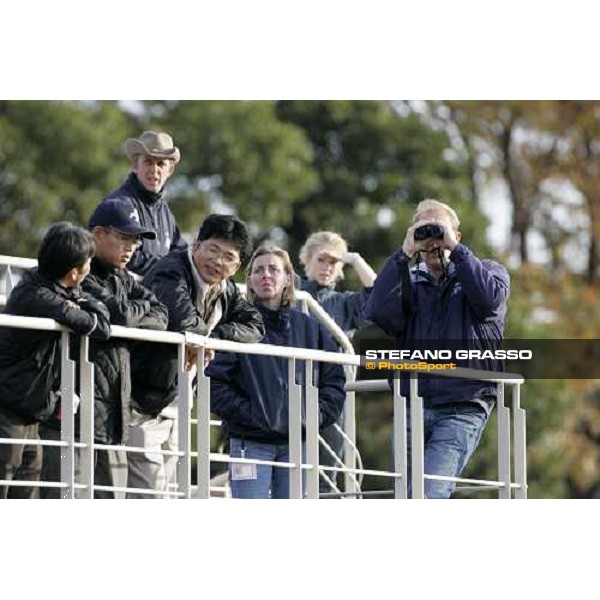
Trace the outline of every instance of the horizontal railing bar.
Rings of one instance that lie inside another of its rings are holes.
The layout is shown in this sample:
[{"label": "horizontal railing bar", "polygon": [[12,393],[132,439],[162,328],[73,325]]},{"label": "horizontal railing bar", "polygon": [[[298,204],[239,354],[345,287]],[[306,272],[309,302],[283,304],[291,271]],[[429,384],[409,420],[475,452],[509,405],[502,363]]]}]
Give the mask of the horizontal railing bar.
[{"label": "horizontal railing bar", "polygon": [[127,452],[138,453],[142,453],[147,452],[153,454],[159,454],[163,456],[176,456],[180,457],[186,455],[183,451],[161,450],[156,450],[142,447],[138,447],[119,445],[98,444],[94,444],[94,449],[107,450],[121,450]]},{"label": "horizontal railing bar", "polygon": [[[246,354],[275,356],[287,358],[360,366],[362,357],[356,355],[297,348],[293,348],[257,343],[247,344],[210,338],[189,333],[181,334],[180,333],[112,326],[111,334],[117,338],[164,343],[178,344],[185,343],[217,350]],[[525,380],[517,374],[507,373],[499,379],[496,372],[464,368],[457,368],[456,370],[437,373],[430,372],[425,369],[416,369],[412,372],[451,378],[458,378],[487,381],[492,383],[523,384]],[[51,331],[66,331],[67,329],[50,319],[44,319],[1,314],[0,319],[0,326],[18,327]],[[364,381],[347,382],[346,391],[389,391],[388,380]],[[419,364],[415,361],[404,361],[410,364]]]},{"label": "horizontal railing bar", "polygon": [[[237,458],[224,454],[214,453],[210,453],[210,461],[225,463],[231,462],[257,464],[267,464],[275,466],[292,467],[299,466],[293,463],[270,461],[263,461],[244,458]],[[342,473],[360,473],[368,475],[374,475],[387,477],[402,478],[402,474],[385,471],[336,467],[323,466],[319,466],[320,470],[336,471]],[[313,465],[303,463],[299,468],[306,469],[313,468]],[[198,452],[191,452],[191,455],[197,457]]]},{"label": "horizontal railing bar", "polygon": [[0,314],[0,326],[12,328],[31,329],[45,331],[56,331],[58,332],[65,331],[69,330],[52,319],[45,318],[20,316],[5,314]]},{"label": "horizontal railing bar", "polygon": [[305,360],[311,360],[321,362],[327,362],[352,365],[356,366],[360,366],[360,356],[353,355],[292,347],[275,346],[269,344],[255,343],[243,343],[217,339],[209,338],[190,333],[186,333],[186,343],[209,348],[217,350],[256,355],[266,355],[287,358],[295,358]]},{"label": "horizontal railing bar", "polygon": [[40,439],[31,439],[9,438],[0,438],[0,444],[14,445],[23,445],[42,446],[65,447],[69,446],[68,442]]},{"label": "horizontal railing bar", "polygon": [[30,269],[36,267],[39,262],[35,259],[31,258],[17,257],[5,255],[0,255],[0,265],[14,267],[22,269]]},{"label": "horizontal railing bar", "polygon": [[494,490],[499,489],[505,487],[502,485],[494,485],[470,486],[456,486],[455,491],[459,492],[462,491],[479,491]]},{"label": "horizontal railing bar", "polygon": [[185,494],[182,492],[174,492],[161,490],[157,490],[146,488],[136,488],[98,485],[94,485],[93,488],[97,491],[120,492],[124,492],[136,494],[161,495],[161,496],[168,495],[168,496],[183,497]]},{"label": "horizontal railing bar", "polygon": [[[470,479],[446,476],[433,475],[429,475],[425,474],[424,477],[426,479],[438,481],[443,481],[481,485],[495,486],[501,488],[507,487],[504,482],[489,480],[484,480]],[[521,485],[516,483],[511,483],[508,487],[515,488],[519,488],[520,490]]]},{"label": "horizontal railing bar", "polygon": [[[210,425],[219,427],[223,424],[221,420],[215,420],[211,419],[209,422]],[[194,418],[190,419],[190,421],[191,425],[197,425],[198,423],[198,419]]]},{"label": "horizontal railing bar", "polygon": [[125,339],[174,344],[182,344],[185,340],[185,336],[181,333],[166,331],[160,331],[111,325],[111,337]]},{"label": "horizontal railing bar", "polygon": [[[210,459],[216,462],[247,464],[252,464],[272,466],[287,468],[296,468],[298,465],[288,462],[282,462],[254,459],[230,457],[225,457],[227,456],[218,454],[214,455],[211,452]],[[197,456],[198,452],[191,452],[192,456]]]},{"label": "horizontal railing bar", "polygon": [[364,490],[366,491],[346,492],[328,492],[320,493],[319,496],[320,498],[339,497],[359,497],[364,496],[387,495],[392,496],[396,492],[393,490]]},{"label": "horizontal railing bar", "polygon": [[13,487],[24,487],[57,488],[63,488],[68,487],[66,483],[43,481],[12,480],[0,480],[0,486]]},{"label": "horizontal railing bar", "polygon": [[[486,371],[468,368],[458,368],[454,370],[444,370],[443,372],[433,373],[424,369],[419,369],[411,370],[410,373],[417,373],[442,377],[476,380],[480,380],[492,383],[503,383],[511,385],[522,385],[525,381],[523,377],[518,374],[507,373],[502,377],[498,377],[496,372]],[[358,380],[351,382],[347,382],[345,388],[346,392],[390,392],[390,388],[388,379],[379,379],[377,380]],[[410,361],[405,362],[410,363]]]}]

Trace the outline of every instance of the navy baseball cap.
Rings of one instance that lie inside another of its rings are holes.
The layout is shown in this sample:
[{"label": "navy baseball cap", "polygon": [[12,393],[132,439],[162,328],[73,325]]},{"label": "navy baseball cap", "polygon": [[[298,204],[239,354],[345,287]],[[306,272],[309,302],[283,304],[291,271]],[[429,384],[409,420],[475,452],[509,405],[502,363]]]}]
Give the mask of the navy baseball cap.
[{"label": "navy baseball cap", "polygon": [[91,229],[97,226],[111,228],[121,233],[140,236],[152,240],[156,239],[156,234],[154,230],[141,227],[139,216],[136,208],[126,201],[118,199],[108,199],[101,202],[96,208],[89,221],[88,227]]}]

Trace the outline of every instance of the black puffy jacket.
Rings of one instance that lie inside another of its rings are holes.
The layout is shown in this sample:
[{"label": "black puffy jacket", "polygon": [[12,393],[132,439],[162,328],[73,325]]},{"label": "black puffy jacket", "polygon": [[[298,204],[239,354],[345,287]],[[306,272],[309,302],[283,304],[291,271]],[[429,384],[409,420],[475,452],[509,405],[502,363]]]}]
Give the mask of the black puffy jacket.
[{"label": "black puffy jacket", "polygon": [[[57,403],[60,386],[60,333],[0,327],[0,407],[33,422],[45,420],[52,414]],[[80,334],[90,335],[91,339],[106,340],[110,335],[109,312],[103,304],[77,288],[67,289],[39,274],[37,268],[26,273],[12,292],[7,302],[5,314],[53,319]],[[79,308],[74,308],[72,303],[77,304]]]},{"label": "black puffy jacket", "polygon": [[[90,349],[90,360],[94,362],[95,430],[94,435],[97,443],[120,444],[126,442],[131,408],[131,391],[130,342],[122,338],[113,338],[104,342],[94,342]],[[84,290],[102,300],[109,310],[111,323],[122,326],[158,330],[166,330],[168,319],[166,307],[160,303],[152,292],[139,283],[125,270],[106,266],[99,259],[93,258],[91,268],[91,272],[82,284]]]},{"label": "black puffy jacket", "polygon": [[[190,332],[205,336],[208,332],[207,324],[199,313],[196,306],[197,294],[187,250],[178,250],[162,258],[145,277],[144,284],[154,291],[158,299],[167,306],[169,315],[169,330],[177,332]],[[133,396],[139,409],[148,414],[157,414],[176,398],[177,350],[173,345],[162,344],[158,349],[156,345],[142,344],[134,350],[132,359],[133,373]],[[219,298],[222,310],[222,317],[210,334],[212,337],[245,343],[259,342],[265,331],[261,315],[257,309],[246,301],[232,279],[228,279],[225,292]]]},{"label": "black puffy jacket", "polygon": [[132,172],[121,186],[107,195],[105,199],[121,199],[125,201],[129,201],[138,213],[141,226],[153,229],[157,235],[156,240],[143,239],[143,244],[134,254],[128,265],[128,269],[143,276],[164,255],[175,249],[188,247],[176,224],[175,219],[161,192],[156,193],[146,190],[140,182],[136,175]]},{"label": "black puffy jacket", "polygon": [[[218,352],[216,358],[210,363],[205,372],[211,379],[211,410],[224,419],[226,429],[231,436],[277,444],[287,444],[289,411],[288,358]],[[267,332],[261,343],[290,347],[295,347],[336,352],[337,346],[332,338],[317,320],[295,309],[284,308],[274,311],[260,306]],[[345,374],[342,366],[338,364],[313,362],[313,380],[319,391],[320,429],[335,423],[341,413],[345,397]],[[295,380],[304,390],[305,380],[305,361],[297,360]]]}]

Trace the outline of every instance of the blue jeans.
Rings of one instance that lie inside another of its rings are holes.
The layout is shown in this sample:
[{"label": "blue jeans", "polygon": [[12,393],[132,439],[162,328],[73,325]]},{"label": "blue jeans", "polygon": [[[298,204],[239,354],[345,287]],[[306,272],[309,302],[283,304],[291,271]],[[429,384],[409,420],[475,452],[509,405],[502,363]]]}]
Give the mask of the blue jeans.
[{"label": "blue jeans", "polygon": [[[235,462],[229,464],[229,476],[232,494],[233,498],[250,499],[289,499],[289,468],[258,464],[259,465],[244,465],[242,472]],[[289,446],[242,440],[238,438],[230,438],[230,457],[286,462],[289,462]],[[303,443],[302,448],[303,461],[305,454],[305,447]],[[303,490],[305,478],[303,474]]]},{"label": "blue jeans", "polygon": [[[423,409],[424,425],[424,467],[426,475],[436,475],[452,477],[459,477],[478,445],[489,416],[482,407],[472,403],[465,403],[441,407]],[[425,479],[425,497],[432,499],[448,499],[456,488],[456,482],[430,480]],[[411,421],[409,412],[407,423],[408,445],[408,493],[411,497],[410,441]]]}]

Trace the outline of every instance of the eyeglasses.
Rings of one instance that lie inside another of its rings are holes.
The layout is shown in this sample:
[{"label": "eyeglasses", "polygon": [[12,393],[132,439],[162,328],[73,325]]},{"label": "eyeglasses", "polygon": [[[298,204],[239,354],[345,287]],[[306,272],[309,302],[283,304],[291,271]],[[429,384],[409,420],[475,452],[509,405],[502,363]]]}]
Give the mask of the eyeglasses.
[{"label": "eyeglasses", "polygon": [[109,230],[121,246],[132,246],[136,248],[142,245],[142,240],[140,236],[130,235],[123,234],[109,227]]},{"label": "eyeglasses", "polygon": [[217,260],[220,259],[223,265],[228,268],[232,268],[239,263],[239,255],[230,252],[224,251],[216,245],[212,244],[208,244],[206,245],[202,245],[202,249],[209,258],[213,260]]},{"label": "eyeglasses", "polygon": [[267,271],[271,276],[276,276],[281,275],[282,272],[280,268],[275,265],[269,265],[266,267],[262,265],[252,269],[251,275],[255,276],[259,276],[264,275]]}]

